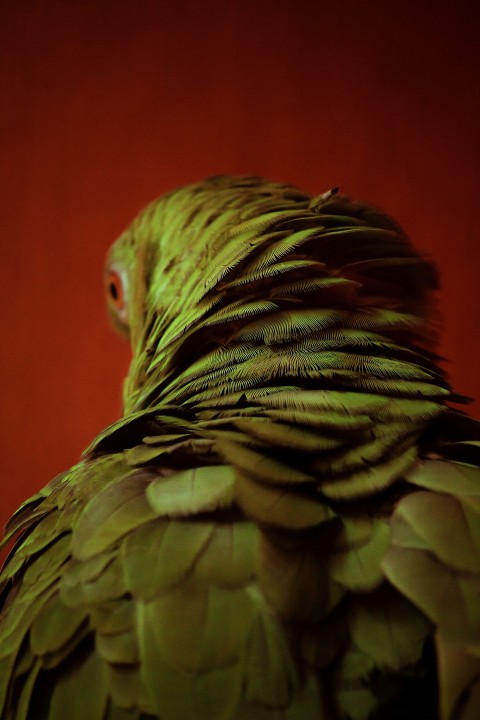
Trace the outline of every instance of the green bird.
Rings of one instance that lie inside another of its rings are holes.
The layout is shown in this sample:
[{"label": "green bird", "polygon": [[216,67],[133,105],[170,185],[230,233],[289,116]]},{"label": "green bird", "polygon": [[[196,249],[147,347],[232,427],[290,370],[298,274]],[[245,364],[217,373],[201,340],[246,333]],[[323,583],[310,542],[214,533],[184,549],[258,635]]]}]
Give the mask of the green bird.
[{"label": "green bird", "polygon": [[376,209],[331,191],[315,197],[290,186],[253,177],[220,176],[169,193],[147,207],[112,247],[107,260],[105,287],[113,323],[131,340],[133,359],[124,387],[124,417],[97,437],[78,463],[24,503],[8,522],[4,544],[16,539],[0,578],[0,718],[7,720],[472,720],[480,718],[480,432],[478,422],[448,405],[463,399],[453,394],[434,354],[436,273],[430,262],[420,256],[398,224]]}]

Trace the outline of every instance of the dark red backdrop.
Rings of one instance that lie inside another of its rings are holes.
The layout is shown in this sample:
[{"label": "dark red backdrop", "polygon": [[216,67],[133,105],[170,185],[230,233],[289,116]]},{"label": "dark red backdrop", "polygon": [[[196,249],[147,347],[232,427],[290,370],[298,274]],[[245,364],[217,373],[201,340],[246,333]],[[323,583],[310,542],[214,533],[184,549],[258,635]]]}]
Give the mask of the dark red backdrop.
[{"label": "dark red backdrop", "polygon": [[1,522],[26,497],[75,460],[82,449],[120,410],[120,383],[128,363],[128,349],[110,331],[102,306],[102,260],[108,245],[144,204],[167,189],[217,172],[258,173],[293,182],[317,193],[337,184],[346,192],[381,205],[403,223],[418,246],[436,258],[443,274],[444,352],[452,361],[451,375],[458,390],[480,396],[477,366],[479,355],[479,235],[477,217],[479,182],[479,25],[474,2],[426,2],[262,0],[250,1],[77,0],[20,2],[7,0],[0,5],[1,97],[1,289],[2,293]]}]

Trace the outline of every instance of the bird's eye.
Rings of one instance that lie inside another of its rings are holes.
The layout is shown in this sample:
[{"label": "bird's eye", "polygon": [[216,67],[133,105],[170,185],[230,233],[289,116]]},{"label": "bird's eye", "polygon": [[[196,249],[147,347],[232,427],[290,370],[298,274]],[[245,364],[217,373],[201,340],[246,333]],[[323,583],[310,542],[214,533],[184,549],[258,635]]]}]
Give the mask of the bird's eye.
[{"label": "bird's eye", "polygon": [[109,314],[114,325],[120,333],[128,337],[129,336],[128,301],[128,275],[123,268],[108,266],[105,272],[104,279],[105,292]]},{"label": "bird's eye", "polygon": [[111,305],[112,305],[119,311],[123,310],[125,305],[125,299],[122,280],[118,272],[111,270],[106,274],[105,284],[106,288],[107,299]]}]

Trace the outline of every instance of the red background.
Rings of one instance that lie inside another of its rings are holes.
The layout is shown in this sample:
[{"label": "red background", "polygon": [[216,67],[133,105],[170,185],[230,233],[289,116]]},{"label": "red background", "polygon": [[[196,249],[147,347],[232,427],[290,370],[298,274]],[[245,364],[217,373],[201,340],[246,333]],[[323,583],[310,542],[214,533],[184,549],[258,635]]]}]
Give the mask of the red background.
[{"label": "red background", "polygon": [[337,184],[344,192],[380,205],[404,224],[417,246],[436,258],[443,276],[444,341],[441,351],[452,360],[450,373],[458,391],[480,396],[477,366],[479,355],[479,235],[477,215],[479,185],[480,53],[476,2],[426,2],[262,0],[251,1],[137,0],[65,0],[55,2],[4,0],[0,8],[1,196],[1,432],[1,522],[21,501],[74,461],[101,428],[119,416],[121,379],[128,365],[128,347],[110,331],[103,306],[102,263],[108,245],[146,202],[168,189],[218,172],[263,174],[319,193]]}]

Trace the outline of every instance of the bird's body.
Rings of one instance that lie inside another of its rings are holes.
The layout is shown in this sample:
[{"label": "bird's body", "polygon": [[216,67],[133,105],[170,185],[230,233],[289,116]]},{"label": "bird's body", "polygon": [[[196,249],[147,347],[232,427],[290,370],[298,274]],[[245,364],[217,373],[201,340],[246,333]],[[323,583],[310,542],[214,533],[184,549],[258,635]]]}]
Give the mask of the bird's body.
[{"label": "bird's body", "polygon": [[453,396],[432,352],[431,300],[436,274],[393,221],[369,207],[330,192],[315,199],[291,187],[252,178],[219,177],[169,194],[147,208],[111,249],[106,280],[114,321],[130,336],[134,357],[124,391],[125,416],[96,439],[81,461],[24,504],[8,523],[8,536],[18,538],[1,576],[0,703],[2,720],[140,720],[401,720],[477,720],[480,710],[480,430],[477,422],[446,406]]}]

